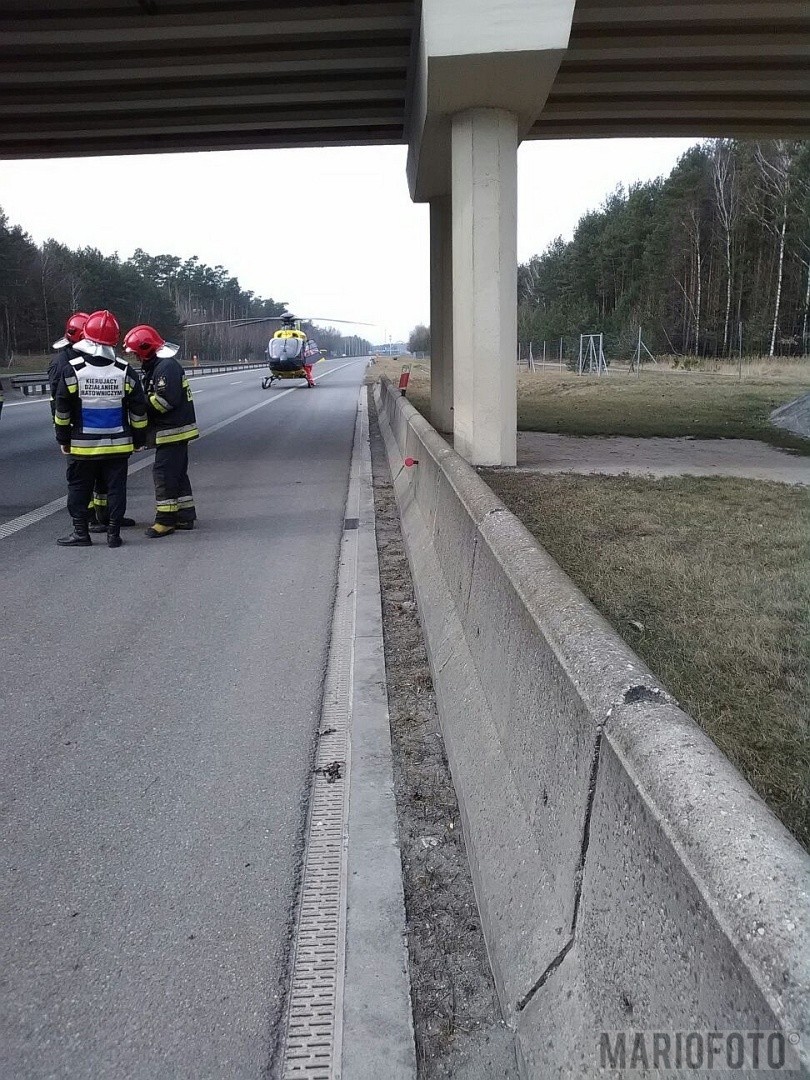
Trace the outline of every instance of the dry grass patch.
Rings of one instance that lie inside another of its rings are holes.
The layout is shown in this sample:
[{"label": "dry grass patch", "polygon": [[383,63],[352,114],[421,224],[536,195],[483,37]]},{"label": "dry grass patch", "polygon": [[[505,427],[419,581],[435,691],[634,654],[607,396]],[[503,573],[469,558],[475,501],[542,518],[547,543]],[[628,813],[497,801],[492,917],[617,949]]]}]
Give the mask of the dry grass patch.
[{"label": "dry grass patch", "polygon": [[769,424],[770,411],[810,390],[810,367],[804,365],[792,373],[736,381],[724,375],[643,372],[640,378],[615,372],[601,378],[553,373],[519,375],[518,429],[575,435],[606,435],[717,438],[750,438],[810,453],[810,442]]},{"label": "dry grass patch", "polygon": [[810,741],[807,736],[810,701],[810,496],[798,488],[750,480],[687,478],[659,480],[600,476],[525,476],[496,471],[487,473],[488,482],[651,668],[789,828],[804,843],[810,846]]},{"label": "dry grass patch", "polygon": [[[772,410],[810,390],[810,363],[776,364],[766,375],[760,365],[741,382],[725,374],[677,373],[664,370],[644,370],[640,378],[619,371],[600,378],[555,372],[519,373],[517,410],[519,430],[575,435],[619,435],[642,437],[752,438],[810,455],[810,442],[769,424],[768,416]],[[396,383],[404,363],[412,365],[407,398],[429,419],[430,381],[430,361],[381,358],[369,368],[368,381],[375,381],[384,375]]]},{"label": "dry grass patch", "polygon": [[403,366],[410,365],[411,373],[407,396],[409,401],[424,415],[429,418],[430,392],[430,360],[416,360],[410,357],[396,358],[380,357],[367,370],[366,383],[375,383],[385,376],[396,386]]},{"label": "dry grass patch", "polygon": [[31,354],[15,357],[8,367],[0,365],[0,378],[10,378],[16,375],[46,372],[54,353],[43,353],[41,354]]}]

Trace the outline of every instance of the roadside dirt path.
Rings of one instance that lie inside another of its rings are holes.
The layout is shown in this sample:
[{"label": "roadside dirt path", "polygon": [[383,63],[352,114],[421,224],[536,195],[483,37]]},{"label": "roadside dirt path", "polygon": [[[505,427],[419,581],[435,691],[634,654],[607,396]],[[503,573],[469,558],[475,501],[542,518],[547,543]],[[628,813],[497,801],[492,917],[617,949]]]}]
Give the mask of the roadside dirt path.
[{"label": "roadside dirt path", "polygon": [[443,742],[433,687],[389,471],[372,396],[370,400],[370,426],[389,710],[394,758],[394,775],[404,882],[414,1025],[417,1050],[418,1080],[518,1080],[513,1035],[501,1018],[475,898],[459,812]]},{"label": "roadside dirt path", "polygon": [[705,476],[730,476],[810,486],[810,457],[779,449],[754,440],[729,439],[649,438],[556,435],[538,432],[518,432],[517,470],[544,473],[572,472],[584,473],[648,475],[663,477],[684,475]]}]

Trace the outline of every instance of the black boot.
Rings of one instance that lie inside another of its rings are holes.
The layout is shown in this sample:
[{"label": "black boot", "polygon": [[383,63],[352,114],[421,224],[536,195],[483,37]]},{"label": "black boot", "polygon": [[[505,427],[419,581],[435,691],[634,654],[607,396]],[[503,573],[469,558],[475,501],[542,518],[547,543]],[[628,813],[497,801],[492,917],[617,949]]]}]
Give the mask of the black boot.
[{"label": "black boot", "polygon": [[[108,533],[109,525],[103,522],[99,522],[96,524],[90,524],[89,531],[94,534],[103,534]],[[137,525],[137,522],[133,518],[124,517],[121,521],[119,527],[132,527]]]},{"label": "black boot", "polygon": [[120,525],[116,525],[110,524],[107,529],[107,546],[111,548],[117,548],[121,546],[123,542],[120,535]]},{"label": "black boot", "polygon": [[73,532],[67,536],[57,539],[57,544],[61,546],[72,547],[76,547],[80,546],[84,547],[93,545],[89,533],[87,521],[83,519],[73,519]]}]

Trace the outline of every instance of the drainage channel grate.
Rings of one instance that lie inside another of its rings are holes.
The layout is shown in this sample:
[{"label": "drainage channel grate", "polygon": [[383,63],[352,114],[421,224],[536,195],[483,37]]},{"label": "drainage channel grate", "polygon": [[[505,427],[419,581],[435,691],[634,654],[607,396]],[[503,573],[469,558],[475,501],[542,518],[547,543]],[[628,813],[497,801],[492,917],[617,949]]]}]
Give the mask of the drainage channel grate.
[{"label": "drainage channel grate", "polygon": [[282,1074],[284,1080],[306,1077],[310,1080],[332,1080],[340,1061],[342,988],[344,966],[346,863],[346,832],[350,743],[355,592],[358,533],[350,530],[343,539],[318,745],[316,757],[290,995]]}]

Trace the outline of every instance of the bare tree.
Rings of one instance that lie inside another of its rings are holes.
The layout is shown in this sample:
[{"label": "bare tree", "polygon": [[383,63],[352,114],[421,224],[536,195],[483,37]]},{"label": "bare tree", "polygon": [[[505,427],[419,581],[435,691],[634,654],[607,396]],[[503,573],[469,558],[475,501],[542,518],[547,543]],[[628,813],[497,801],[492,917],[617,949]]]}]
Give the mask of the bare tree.
[{"label": "bare tree", "polygon": [[43,243],[40,250],[40,281],[44,318],[45,332],[46,340],[50,342],[51,338],[48,299],[48,280],[50,273],[51,256],[49,247],[47,243]]},{"label": "bare tree", "polygon": [[766,144],[757,143],[755,155],[759,180],[766,208],[766,214],[759,213],[760,219],[777,240],[777,271],[769,356],[774,357],[779,322],[784,272],[784,260],[788,215],[791,193],[792,168],[797,150],[797,142],[782,139]]},{"label": "bare tree", "polygon": [[723,351],[726,355],[730,350],[729,328],[732,297],[732,238],[738,221],[740,204],[740,185],[732,145],[729,140],[717,139],[714,144],[714,151],[712,161],[712,170],[716,207],[725,250],[726,292],[723,337]]},{"label": "bare tree", "polygon": [[701,239],[701,227],[700,208],[699,204],[692,202],[684,219],[684,225],[690,240],[692,263],[692,274],[694,290],[694,302],[689,296],[686,289],[681,285],[683,291],[693,315],[694,325],[694,354],[698,355],[699,349],[701,327],[702,299],[703,257]]},{"label": "bare tree", "polygon": [[798,216],[800,225],[794,239],[794,248],[796,256],[804,271],[805,279],[801,341],[802,353],[806,355],[810,350],[810,338],[808,332],[810,325],[810,176],[799,168],[795,176],[796,201],[799,212]]}]

